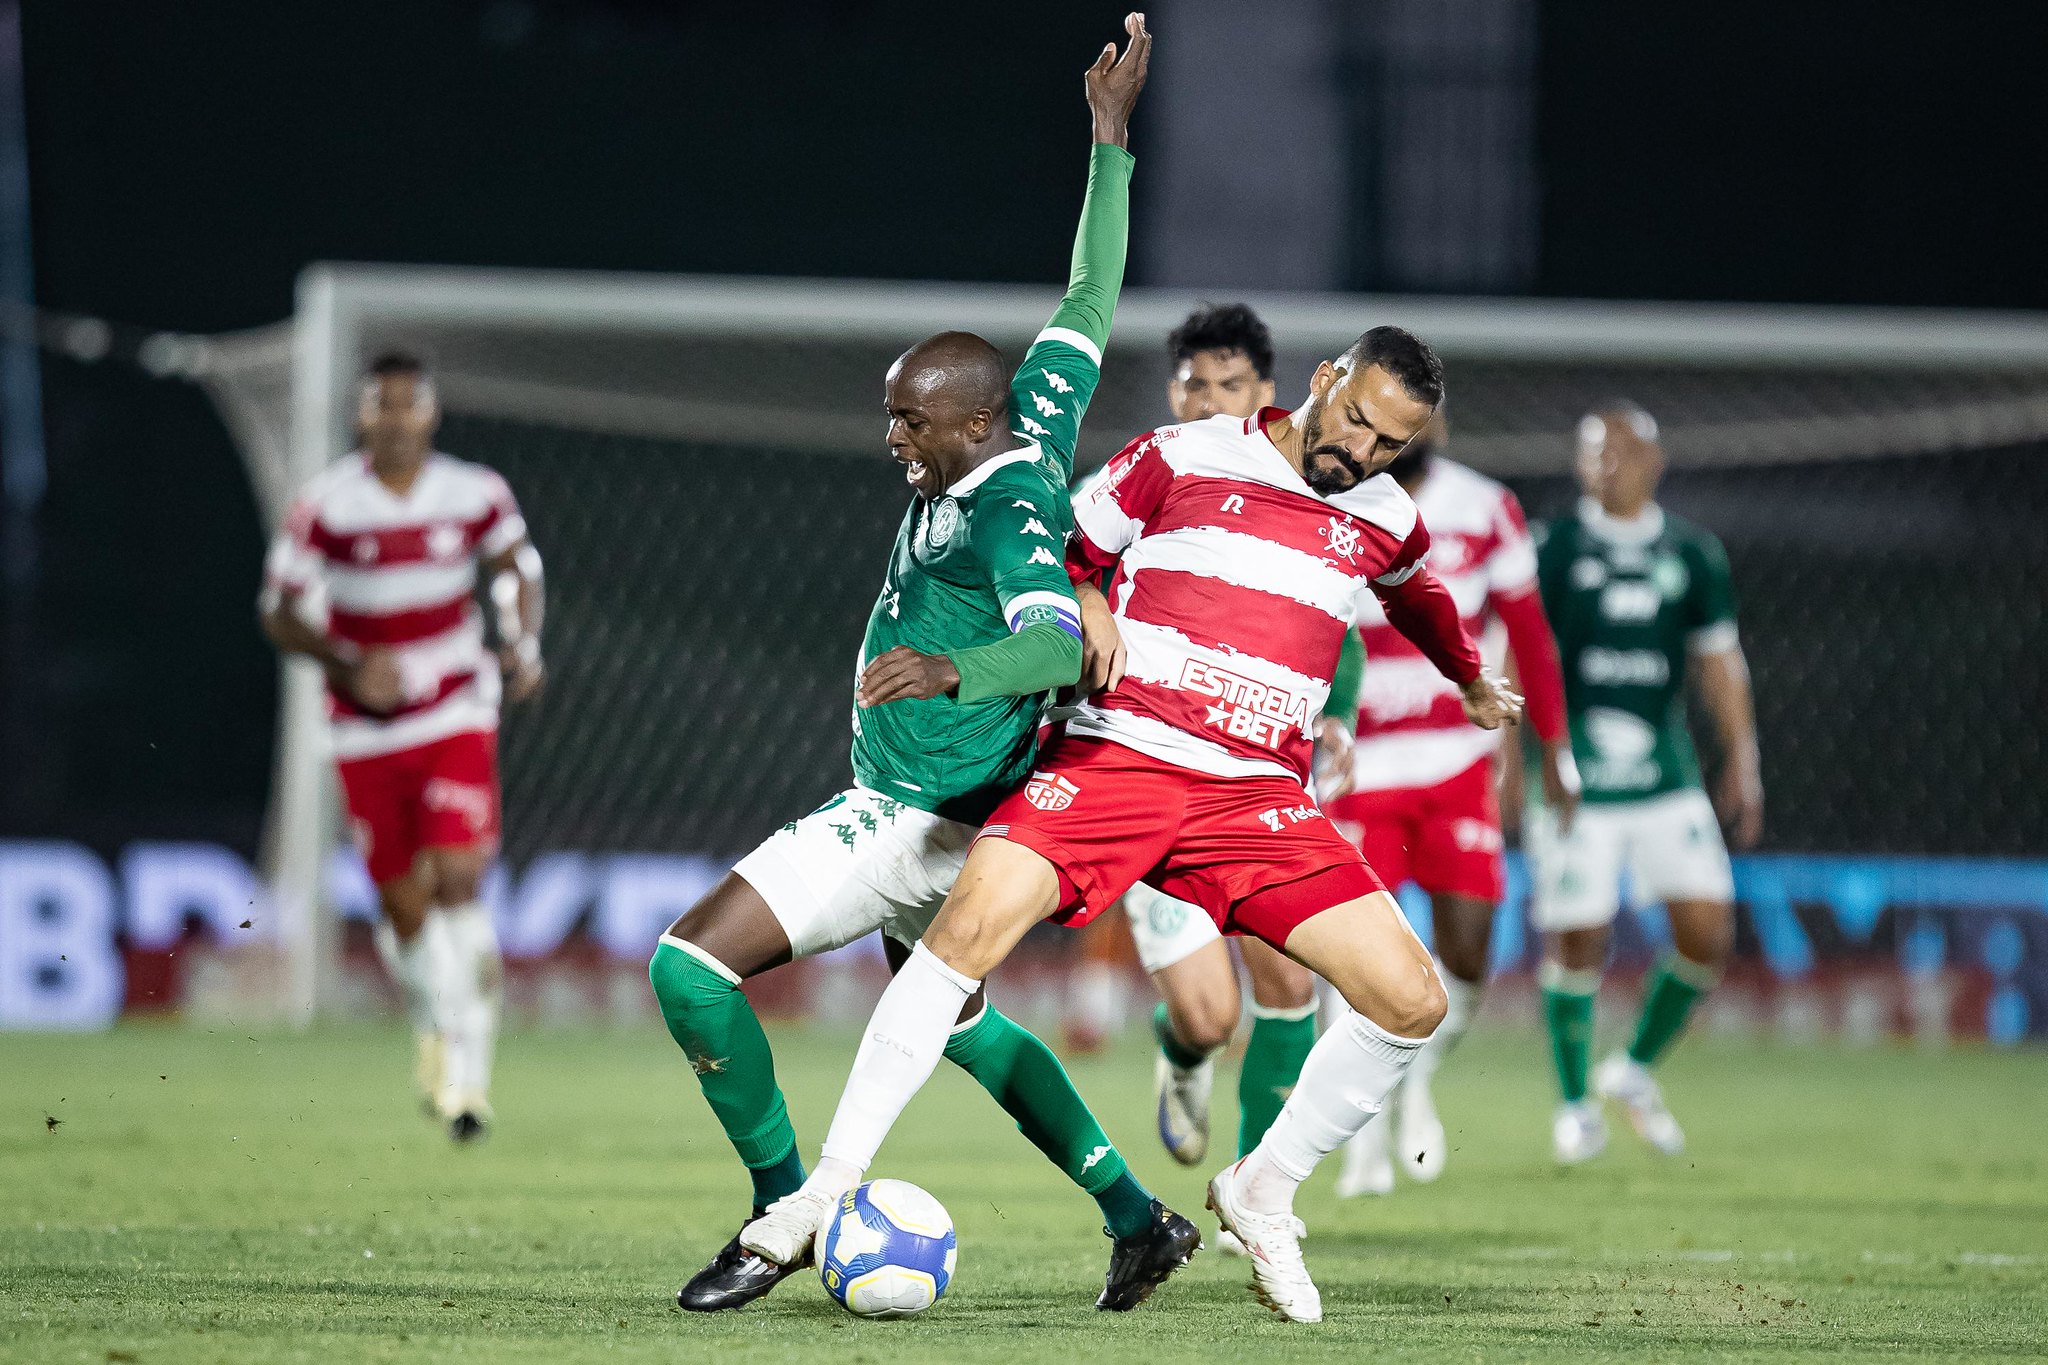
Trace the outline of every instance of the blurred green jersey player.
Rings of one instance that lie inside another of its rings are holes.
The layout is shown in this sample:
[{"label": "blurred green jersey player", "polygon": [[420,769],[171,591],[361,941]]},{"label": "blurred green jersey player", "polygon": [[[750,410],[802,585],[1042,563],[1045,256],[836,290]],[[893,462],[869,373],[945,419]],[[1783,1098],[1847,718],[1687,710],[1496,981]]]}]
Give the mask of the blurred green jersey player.
[{"label": "blurred green jersey player", "polygon": [[[1681,1031],[1695,1003],[1716,982],[1732,939],[1732,882],[1721,824],[1740,848],[1753,845],[1761,831],[1762,795],[1751,696],[1725,553],[1713,534],[1665,511],[1653,499],[1665,465],[1655,421],[1639,407],[1616,402],[1582,419],[1576,468],[1584,494],[1575,512],[1540,530],[1537,578],[1560,651],[1573,753],[1583,786],[1577,815],[1535,811],[1527,829],[1535,880],[1533,919],[1545,937],[1541,972],[1546,1014],[1562,1101],[1552,1129],[1556,1159],[1570,1165],[1600,1154],[1607,1139],[1599,1099],[1620,1102],[1645,1140],[1665,1155],[1683,1151],[1684,1139],[1651,1072]],[[1638,902],[1665,904],[1674,945],[1650,978],[1632,1043],[1589,1072],[1594,1006],[1625,871]],[[1695,679],[1722,753],[1716,800],[1709,801],[1686,723],[1687,679]]]},{"label": "blurred green jersey player", "polygon": [[[650,962],[650,978],[667,1025],[752,1182],[751,1216],[801,1187],[805,1173],[765,1035],[739,984],[753,974],[881,932],[893,966],[898,966],[944,902],[983,818],[1029,771],[1047,697],[1081,676],[1080,608],[1063,565],[1071,514],[1065,490],[1082,417],[1095,390],[1124,266],[1132,158],[1125,148],[1128,116],[1144,80],[1151,39],[1135,14],[1125,55],[1108,46],[1086,76],[1095,139],[1067,295],[1013,374],[990,343],[966,332],[941,332],[906,351],[886,376],[887,448],[913,490],[868,624],[854,694],[853,786],[771,836],[667,931]],[[1026,1136],[1097,1202],[1115,1244],[1101,1308],[1132,1308],[1195,1246],[1194,1228],[1163,1209],[1133,1177],[1049,1049],[976,995],[963,1010],[945,1052],[997,1098]],[[681,1289],[678,1304],[696,1312],[739,1307],[770,1291],[793,1268],[766,1263],[733,1240]]]}]

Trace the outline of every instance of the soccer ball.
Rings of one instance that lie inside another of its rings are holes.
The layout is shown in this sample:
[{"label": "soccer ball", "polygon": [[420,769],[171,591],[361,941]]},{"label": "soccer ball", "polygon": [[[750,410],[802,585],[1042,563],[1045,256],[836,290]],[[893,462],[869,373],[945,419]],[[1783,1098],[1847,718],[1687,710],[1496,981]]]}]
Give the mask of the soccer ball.
[{"label": "soccer ball", "polygon": [[899,1180],[883,1179],[868,1182],[845,1194],[820,1233],[817,1246],[820,1275],[827,1292],[851,1313],[864,1318],[888,1319],[913,1316],[932,1306],[946,1291],[956,1264],[956,1235],[950,1215],[932,1195],[917,1186]]}]

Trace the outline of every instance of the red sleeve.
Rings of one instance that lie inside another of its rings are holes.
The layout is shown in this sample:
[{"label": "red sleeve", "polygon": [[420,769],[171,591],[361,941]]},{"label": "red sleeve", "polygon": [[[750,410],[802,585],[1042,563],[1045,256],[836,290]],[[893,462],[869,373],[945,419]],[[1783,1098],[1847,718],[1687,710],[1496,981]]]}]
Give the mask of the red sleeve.
[{"label": "red sleeve", "polygon": [[1543,607],[1540,594],[1533,588],[1505,599],[1497,598],[1493,604],[1506,629],[1509,646],[1516,663],[1528,718],[1541,741],[1554,742],[1563,739],[1566,732],[1563,682],[1559,653]]},{"label": "red sleeve", "polygon": [[1412,563],[1397,583],[1387,583],[1384,576],[1372,585],[1385,610],[1389,623],[1420,650],[1445,677],[1462,686],[1479,677],[1483,666],[1478,650],[1463,628],[1456,602],[1439,580],[1421,562]]},{"label": "red sleeve", "polygon": [[1068,546],[1067,569],[1074,583],[1085,581],[1116,563],[1161,504],[1174,477],[1172,467],[1159,452],[1160,435],[1153,432],[1130,443],[1109,462],[1104,477],[1073,501],[1075,532]]}]

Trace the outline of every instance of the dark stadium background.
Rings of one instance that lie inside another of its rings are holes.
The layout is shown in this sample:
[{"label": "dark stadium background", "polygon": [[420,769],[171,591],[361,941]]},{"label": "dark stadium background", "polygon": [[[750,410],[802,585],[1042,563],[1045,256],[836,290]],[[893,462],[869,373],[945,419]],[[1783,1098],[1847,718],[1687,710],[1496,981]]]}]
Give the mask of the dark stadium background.
[{"label": "dark stadium background", "polygon": [[[459,0],[314,6],[217,0],[175,5],[37,0],[24,18],[38,303],[153,328],[216,332],[287,315],[295,273],[315,259],[1049,282],[1064,270],[1082,137],[1078,71],[1125,6],[1057,0],[1017,6],[805,2],[750,6],[622,0]],[[1663,5],[1580,0],[1539,6],[1537,258],[1523,291],[1551,296],[2048,308],[2048,192],[2038,168],[2048,105],[2033,7]],[[2045,850],[2041,779],[2043,463],[1960,456],[1673,478],[1667,501],[1719,530],[1734,559],[1760,701],[1773,849],[2040,855]],[[26,626],[0,661],[0,836],[74,838],[109,856],[136,837],[213,839],[253,852],[270,768],[275,667],[250,618],[262,540],[246,475],[204,397],[179,383],[50,356],[44,368],[50,475],[37,595],[5,604]],[[1344,212],[1343,288],[1385,288],[1367,175],[1382,145],[1372,56],[1334,3],[1328,30],[1356,183],[1268,185],[1274,211],[1335,196]],[[868,559],[893,526],[901,489],[848,462],[819,466],[837,561]],[[861,574],[829,585],[802,693],[838,699],[868,587]],[[837,699],[819,715],[755,717],[759,726],[824,725],[820,754],[843,750]],[[679,827],[726,852],[751,842],[708,811]],[[762,569],[736,547],[728,590],[743,595]],[[1521,487],[1536,512],[1569,496],[1560,480]],[[492,459],[487,430],[451,431],[447,444]],[[736,467],[721,478],[777,486],[783,471]],[[758,763],[744,738],[719,746],[715,762]],[[546,544],[551,510],[537,487],[528,496]],[[789,778],[808,792],[839,780],[824,770]],[[1160,5],[1153,26],[1172,42],[1174,6]],[[1155,279],[1141,239],[1131,282]],[[552,829],[608,845],[621,831]]]}]

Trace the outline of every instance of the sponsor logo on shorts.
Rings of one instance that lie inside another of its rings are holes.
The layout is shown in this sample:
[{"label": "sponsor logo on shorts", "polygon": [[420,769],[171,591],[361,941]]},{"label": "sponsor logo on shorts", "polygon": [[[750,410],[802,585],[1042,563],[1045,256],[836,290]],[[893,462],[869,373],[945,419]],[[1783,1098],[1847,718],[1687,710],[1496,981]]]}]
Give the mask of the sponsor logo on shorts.
[{"label": "sponsor logo on shorts", "polygon": [[1042,772],[1034,774],[1023,791],[1028,802],[1042,811],[1055,812],[1068,808],[1078,793],[1078,786],[1057,773]]},{"label": "sponsor logo on shorts", "polygon": [[1285,828],[1310,820],[1322,818],[1322,812],[1314,805],[1301,805],[1292,807],[1274,808],[1261,812],[1258,818],[1269,831],[1278,832]]},{"label": "sponsor logo on shorts", "polygon": [[456,813],[471,830],[480,830],[489,824],[492,796],[490,787],[457,782],[446,778],[433,778],[425,785],[422,795],[423,804],[430,810]]},{"label": "sponsor logo on shorts", "polygon": [[1501,852],[1504,846],[1501,832],[1485,821],[1467,817],[1454,821],[1452,827],[1453,839],[1459,849],[1466,852],[1493,854]]}]

